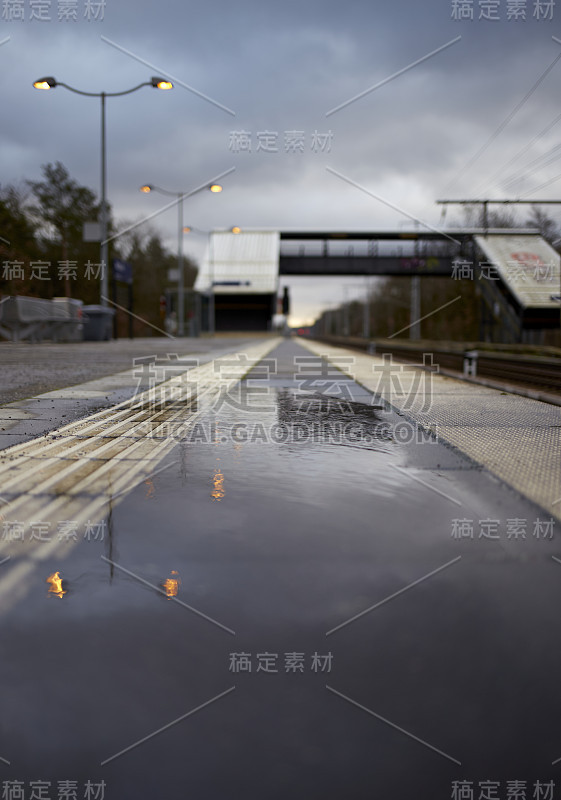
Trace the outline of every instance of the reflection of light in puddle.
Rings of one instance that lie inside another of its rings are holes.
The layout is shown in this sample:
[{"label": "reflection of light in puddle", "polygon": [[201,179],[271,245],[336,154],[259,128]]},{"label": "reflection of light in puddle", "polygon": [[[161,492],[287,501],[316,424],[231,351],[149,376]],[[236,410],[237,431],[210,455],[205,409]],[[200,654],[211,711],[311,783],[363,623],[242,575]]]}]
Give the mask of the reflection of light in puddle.
[{"label": "reflection of light in puddle", "polygon": [[[213,485],[213,490],[211,494],[212,500],[221,501],[225,494],[224,487],[224,475],[219,466],[214,468]],[[214,445],[218,447],[223,443],[218,425],[217,424],[215,431]],[[216,462],[220,463],[220,457],[217,457]]]},{"label": "reflection of light in puddle", "polygon": [[[163,586],[165,592],[168,597],[173,597],[177,596],[179,587],[180,581],[179,577],[170,577],[164,581]],[[171,571],[171,576],[178,576],[178,572],[174,570]]]},{"label": "reflection of light in puddle", "polygon": [[145,482],[147,489],[145,493],[145,499],[149,499],[153,497],[155,493],[155,489],[153,481],[150,477]]},{"label": "reflection of light in puddle", "polygon": [[54,595],[62,599],[63,595],[67,592],[62,588],[62,580],[58,571],[48,577],[46,581],[49,585],[49,593]]},{"label": "reflection of light in puddle", "polygon": [[223,498],[225,494],[224,485],[224,475],[219,468],[215,468],[213,480],[213,490],[211,496],[213,500],[219,501]]}]

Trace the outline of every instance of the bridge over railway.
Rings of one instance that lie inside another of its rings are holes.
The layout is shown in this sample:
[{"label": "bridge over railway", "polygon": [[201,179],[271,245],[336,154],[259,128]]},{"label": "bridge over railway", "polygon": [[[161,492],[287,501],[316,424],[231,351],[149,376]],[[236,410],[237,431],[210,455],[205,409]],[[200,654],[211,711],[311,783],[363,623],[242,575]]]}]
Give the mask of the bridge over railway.
[{"label": "bridge over railway", "polygon": [[[452,276],[454,261],[460,257],[467,257],[471,252],[474,234],[484,233],[482,229],[459,229],[445,232],[433,230],[399,231],[350,231],[346,232],[304,231],[280,231],[279,275],[365,276]],[[536,233],[526,229],[524,233]],[[502,229],[496,233],[505,233]]]},{"label": "bridge over railway", "polygon": [[196,281],[197,307],[192,313],[201,318],[202,330],[263,330],[269,327],[277,306],[279,276],[387,276],[412,278],[412,298],[414,307],[420,278],[448,277],[478,280],[481,290],[483,318],[497,320],[509,339],[516,341],[522,338],[524,331],[559,327],[561,257],[534,229],[449,228],[440,230],[427,228],[404,231],[377,231],[257,230],[238,233],[219,231],[211,232],[208,251]]}]

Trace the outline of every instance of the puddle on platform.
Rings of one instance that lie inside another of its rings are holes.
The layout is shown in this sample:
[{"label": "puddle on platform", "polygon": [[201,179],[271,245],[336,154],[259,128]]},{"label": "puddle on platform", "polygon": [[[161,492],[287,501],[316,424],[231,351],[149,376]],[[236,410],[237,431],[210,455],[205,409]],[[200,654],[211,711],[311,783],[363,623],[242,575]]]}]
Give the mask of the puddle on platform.
[{"label": "puddle on platform", "polygon": [[278,392],[278,424],[287,432],[287,438],[293,441],[307,441],[317,444],[332,444],[359,447],[387,453],[393,453],[391,444],[394,440],[391,425],[371,406],[345,399],[314,393],[298,393],[284,390]]},{"label": "puddle on platform", "polygon": [[[110,508],[103,537],[81,542],[66,558],[48,556],[29,580],[29,593],[3,621],[3,658],[0,667],[5,727],[0,726],[0,753],[15,764],[8,778],[48,779],[107,779],[107,797],[172,797],[187,778],[193,797],[262,796],[286,797],[298,786],[301,796],[360,796],[371,795],[374,775],[379,796],[445,797],[443,791],[395,790],[395,765],[403,759],[404,738],[391,739],[385,726],[325,693],[327,682],[401,724],[413,714],[412,729],[438,744],[460,734],[449,750],[468,754],[485,727],[492,741],[507,742],[508,759],[521,755],[507,738],[513,729],[510,714],[521,684],[528,688],[527,709],[550,707],[551,693],[541,676],[554,673],[559,654],[550,645],[549,631],[555,630],[561,583],[549,560],[534,571],[514,562],[505,570],[467,558],[457,566],[458,543],[449,536],[452,516],[485,518],[499,513],[495,488],[480,495],[472,508],[456,484],[462,508],[426,487],[427,481],[446,487],[446,479],[426,470],[425,484],[411,481],[400,469],[409,450],[395,432],[402,419],[365,402],[275,385],[264,396],[268,406],[251,410],[236,401],[195,419],[186,407],[181,428],[175,429],[177,447],[129,494]],[[282,667],[284,655],[300,652],[308,659],[316,652],[333,654],[333,674],[289,674]],[[278,654],[279,674],[231,672],[232,654]],[[419,743],[412,744],[404,777],[430,774],[433,787],[442,774],[441,761],[430,762]],[[280,752],[287,777],[276,796],[268,790]],[[541,736],[535,750],[541,754],[552,734],[529,719],[521,721]],[[529,512],[511,498],[504,512],[520,518]],[[496,664],[510,664],[497,692]],[[361,617],[327,640],[326,634],[357,615]],[[97,766],[122,751],[123,756],[100,771]],[[204,709],[236,684],[236,693]],[[384,753],[374,774],[371,753]],[[468,723],[455,726],[450,709]],[[346,763],[339,760],[342,740],[347,748]],[[474,542],[478,552],[495,543]],[[45,720],[56,720],[45,737]],[[559,701],[549,717],[559,716]]]}]

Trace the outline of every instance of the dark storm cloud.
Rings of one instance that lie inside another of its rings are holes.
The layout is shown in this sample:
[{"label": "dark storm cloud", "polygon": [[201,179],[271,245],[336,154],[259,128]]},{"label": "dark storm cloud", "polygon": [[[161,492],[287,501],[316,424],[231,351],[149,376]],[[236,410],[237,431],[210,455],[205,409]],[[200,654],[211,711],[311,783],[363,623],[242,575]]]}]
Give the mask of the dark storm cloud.
[{"label": "dark storm cloud", "polygon": [[[500,22],[452,19],[452,1],[387,3],[339,2],[237,3],[121,2],[106,0],[104,21],[0,22],[0,39],[12,37],[0,50],[2,72],[1,183],[39,177],[41,164],[60,159],[76,179],[99,190],[99,103],[59,89],[40,93],[31,88],[32,80],[47,74],[89,91],[128,89],[162,70],[235,112],[235,117],[178,84],[169,94],[146,88],[133,95],[107,101],[109,196],[117,219],[132,220],[154,211],[166,198],[144,197],[137,190],[144,181],[187,191],[234,165],[237,170],[224,181],[225,192],[216,198],[200,193],[185,204],[186,221],[205,230],[237,224],[247,227],[399,227],[408,219],[326,172],[328,165],[410,213],[435,224],[440,212],[433,202],[498,127],[561,50],[550,36],[557,31],[555,13],[553,22],[533,19],[534,0],[527,0],[527,20],[507,21],[507,0],[500,0]],[[558,63],[493,144],[448,191],[454,196],[471,194],[555,116],[561,67]],[[330,116],[325,113],[461,35],[460,41]],[[175,247],[176,219],[172,209],[153,220],[171,247]],[[557,144],[560,129],[553,128],[511,171]],[[297,130],[305,132],[305,153],[284,153],[284,133]],[[258,152],[257,132],[277,133],[278,153]],[[526,176],[526,190],[557,174],[555,168],[538,168]],[[310,145],[314,131],[331,134],[330,152],[313,152]],[[233,136],[242,130],[252,134],[252,152],[234,152]],[[499,196],[503,174],[489,190]]]}]

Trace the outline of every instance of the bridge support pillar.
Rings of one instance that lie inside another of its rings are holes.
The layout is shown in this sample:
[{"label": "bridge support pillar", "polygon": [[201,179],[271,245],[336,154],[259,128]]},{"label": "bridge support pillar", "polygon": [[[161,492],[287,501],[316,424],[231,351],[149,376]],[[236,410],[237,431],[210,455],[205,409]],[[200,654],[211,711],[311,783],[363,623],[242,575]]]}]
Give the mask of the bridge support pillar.
[{"label": "bridge support pillar", "polygon": [[410,338],[415,340],[420,339],[420,326],[421,308],[420,285],[420,276],[415,276],[411,278],[410,320]]}]

